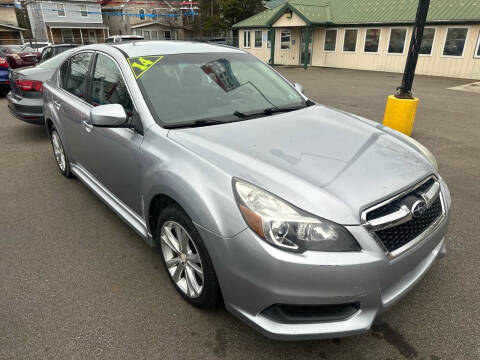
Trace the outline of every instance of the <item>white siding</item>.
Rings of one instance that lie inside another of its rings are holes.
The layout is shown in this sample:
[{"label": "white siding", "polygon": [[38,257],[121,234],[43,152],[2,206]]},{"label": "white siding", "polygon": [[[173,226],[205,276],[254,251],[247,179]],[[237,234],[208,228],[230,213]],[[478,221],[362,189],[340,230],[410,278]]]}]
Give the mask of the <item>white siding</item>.
[{"label": "white siding", "polygon": [[[394,72],[401,73],[404,69],[413,27],[408,27],[404,54],[387,54],[391,27],[385,26],[381,27],[372,25],[368,27],[360,27],[358,30],[357,45],[355,53],[343,53],[344,28],[338,27],[336,48],[335,52],[328,52],[324,51],[325,28],[315,27],[311,29],[313,36],[312,65],[341,68],[365,70]],[[475,58],[474,55],[480,31],[480,25],[463,25],[469,28],[463,57],[448,57],[442,56],[444,44],[447,32],[447,26],[428,26],[437,28],[433,46],[432,55],[420,55],[415,73],[424,75],[453,77],[471,79],[480,79],[480,58]],[[288,27],[292,34],[292,44],[290,50],[280,50],[280,33],[283,28],[276,28],[275,51],[275,64],[286,65],[300,65],[300,36],[302,27]],[[370,28],[381,28],[378,53],[364,53],[364,49],[366,30]],[[270,49],[259,51],[253,48],[253,30],[251,36],[252,45],[251,49],[245,49],[264,61],[268,61],[270,57]],[[243,32],[240,30],[240,47],[243,48]],[[281,18],[275,24],[284,22]]]},{"label": "white siding", "polygon": [[[266,63],[270,60],[271,49],[267,47],[267,41],[269,34],[268,29],[264,28],[265,29],[239,30],[239,45],[240,49],[244,50],[250,53]],[[255,32],[260,30],[262,31],[262,48],[254,48],[255,42],[255,38],[254,36]],[[250,31],[250,48],[246,48],[244,45],[244,31]]]}]

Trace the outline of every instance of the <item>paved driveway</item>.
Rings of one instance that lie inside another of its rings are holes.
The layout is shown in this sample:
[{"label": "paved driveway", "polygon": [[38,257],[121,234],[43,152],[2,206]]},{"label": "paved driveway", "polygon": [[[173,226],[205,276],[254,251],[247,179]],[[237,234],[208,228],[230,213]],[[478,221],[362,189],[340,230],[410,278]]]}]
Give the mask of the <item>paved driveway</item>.
[{"label": "paved driveway", "polygon": [[[222,309],[201,311],[187,305],[175,292],[163,270],[159,252],[152,249],[77,180],[64,179],[58,172],[46,134],[42,128],[22,123],[8,115],[5,98],[0,102],[0,359],[56,358],[207,359],[413,359],[480,359],[480,243],[479,239],[480,169],[480,99],[478,94],[446,89],[467,83],[463,80],[417,77],[414,89],[421,99],[413,136],[436,153],[441,171],[450,186],[453,199],[453,209],[448,240],[449,255],[436,264],[413,291],[383,316],[370,332],[361,336],[332,340],[301,342],[277,342],[264,338]],[[310,70],[279,68],[285,76],[304,85],[307,94],[319,102],[380,121],[383,115],[386,98],[400,83],[400,75],[331,69],[314,69]]]}]

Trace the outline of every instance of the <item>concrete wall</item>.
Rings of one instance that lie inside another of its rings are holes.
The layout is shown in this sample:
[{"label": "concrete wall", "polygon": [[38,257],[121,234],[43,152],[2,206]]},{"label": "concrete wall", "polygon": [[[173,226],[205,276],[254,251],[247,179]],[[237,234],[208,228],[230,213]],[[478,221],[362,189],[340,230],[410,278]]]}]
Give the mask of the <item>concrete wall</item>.
[{"label": "concrete wall", "polygon": [[[356,51],[352,53],[343,52],[344,28],[338,28],[336,48],[334,52],[324,52],[325,29],[318,27],[312,29],[313,37],[312,66],[321,66],[365,70],[396,72],[403,72],[407,55],[407,47],[410,42],[412,27],[408,27],[407,38],[404,49],[404,54],[387,54],[391,27],[382,27],[374,26],[370,28],[381,28],[378,53],[364,53],[365,37],[367,27],[358,27],[357,44]],[[480,79],[480,58],[474,56],[479,39],[480,25],[471,25],[459,26],[469,28],[465,45],[463,57],[453,57],[443,56],[443,49],[447,31],[447,26],[432,26],[436,31],[431,55],[423,55],[419,57],[416,73],[426,75],[464,78],[473,79]],[[280,50],[280,29],[276,28],[275,53],[275,63],[285,65],[299,65],[300,45],[300,27],[291,27],[292,37],[295,41],[290,50]],[[269,60],[270,52],[253,49],[253,30],[252,28],[251,41],[252,47],[248,49],[243,48],[243,30],[240,30],[240,47],[253,54],[265,62]]]}]

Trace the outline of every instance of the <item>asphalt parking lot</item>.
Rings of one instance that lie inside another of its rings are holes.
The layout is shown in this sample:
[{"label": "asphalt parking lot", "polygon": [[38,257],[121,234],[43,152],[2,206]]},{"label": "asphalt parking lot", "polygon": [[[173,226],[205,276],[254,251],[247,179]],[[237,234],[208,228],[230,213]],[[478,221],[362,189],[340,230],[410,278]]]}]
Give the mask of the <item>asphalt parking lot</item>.
[{"label": "asphalt parking lot", "polygon": [[[414,92],[421,98],[413,136],[436,154],[441,172],[450,187],[453,204],[449,233],[447,237],[448,256],[436,263],[416,288],[378,320],[370,332],[360,336],[330,340],[299,342],[280,342],[266,339],[222,309],[202,311],[187,305],[176,293],[162,267],[159,251],[151,248],[141,239],[78,180],[68,180],[60,175],[44,128],[23,123],[9,115],[5,98],[0,99],[0,359],[89,359],[93,358],[130,359],[464,359],[480,359],[480,242],[478,236],[480,225],[479,207],[480,201],[480,98],[478,93],[447,89],[470,82],[465,80],[423,77],[416,77]],[[400,83],[401,75],[347,70],[278,68],[288,79],[303,84],[308,96],[319,102],[378,121],[382,121],[386,98]]]}]

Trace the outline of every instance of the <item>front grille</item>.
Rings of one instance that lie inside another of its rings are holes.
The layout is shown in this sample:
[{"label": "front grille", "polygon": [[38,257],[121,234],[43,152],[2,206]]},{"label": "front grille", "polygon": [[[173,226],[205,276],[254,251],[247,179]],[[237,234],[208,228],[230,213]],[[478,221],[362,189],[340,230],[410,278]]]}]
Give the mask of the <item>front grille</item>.
[{"label": "front grille", "polygon": [[429,189],[433,184],[435,182],[434,179],[430,179],[418,187],[413,191],[406,194],[384,206],[378,208],[368,212],[366,219],[368,221],[385,215],[390,213],[399,207],[404,203],[405,203],[406,199],[412,195],[418,194],[423,192]]},{"label": "front grille", "polygon": [[394,251],[411,241],[421,234],[442,215],[443,212],[440,197],[437,197],[433,204],[428,208],[424,214],[407,222],[384,230],[376,231],[375,233],[382,242],[386,249],[390,252]]},{"label": "front grille", "polygon": [[[399,256],[398,250],[411,242],[412,246],[422,239],[419,236],[425,233],[438,220],[443,216],[444,210],[440,190],[440,186],[436,178],[432,176],[418,184],[414,187],[382,203],[364,211],[362,215],[363,222],[377,240],[392,257]],[[408,249],[407,245],[404,249]]]}]

